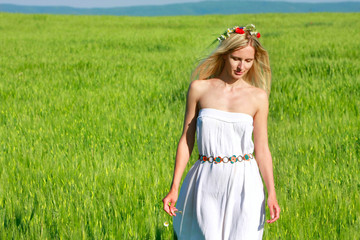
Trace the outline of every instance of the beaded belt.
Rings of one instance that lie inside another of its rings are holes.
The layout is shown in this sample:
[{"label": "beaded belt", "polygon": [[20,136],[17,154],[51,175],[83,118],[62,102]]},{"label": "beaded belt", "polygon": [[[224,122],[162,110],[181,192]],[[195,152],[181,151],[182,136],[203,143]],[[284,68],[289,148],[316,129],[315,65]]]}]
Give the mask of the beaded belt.
[{"label": "beaded belt", "polygon": [[202,163],[207,162],[211,163],[215,163],[215,164],[223,162],[224,163],[228,163],[228,162],[232,163],[232,164],[236,162],[249,161],[254,158],[253,154],[246,154],[242,156],[241,155],[237,156],[235,155],[228,157],[227,156],[223,157],[218,156],[216,157],[210,156],[208,157],[204,155],[199,155],[199,159]]}]

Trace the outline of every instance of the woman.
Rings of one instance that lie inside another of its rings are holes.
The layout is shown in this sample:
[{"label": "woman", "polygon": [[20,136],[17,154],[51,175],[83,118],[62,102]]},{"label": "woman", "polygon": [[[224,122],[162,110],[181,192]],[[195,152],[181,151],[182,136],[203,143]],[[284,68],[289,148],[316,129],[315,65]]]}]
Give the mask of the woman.
[{"label": "woman", "polygon": [[[268,145],[267,132],[268,98],[270,90],[271,75],[268,54],[259,41],[260,34],[256,30],[253,24],[242,27],[236,27],[229,29],[217,39],[221,42],[216,50],[195,69],[193,76],[197,76],[199,80],[192,81],[188,90],[183,133],[178,143],[173,180],[169,192],[163,200],[165,210],[169,215],[173,216],[175,233],[179,239],[262,239],[265,217],[264,189],[259,170],[267,187],[268,193],[267,203],[269,208],[271,219],[266,221],[273,224],[279,217],[280,210],[276,197],[273,176],[272,158]],[[178,191],[182,175],[194,146],[195,132],[197,133],[197,140],[199,152],[199,160],[192,167],[185,178],[178,198]]]}]

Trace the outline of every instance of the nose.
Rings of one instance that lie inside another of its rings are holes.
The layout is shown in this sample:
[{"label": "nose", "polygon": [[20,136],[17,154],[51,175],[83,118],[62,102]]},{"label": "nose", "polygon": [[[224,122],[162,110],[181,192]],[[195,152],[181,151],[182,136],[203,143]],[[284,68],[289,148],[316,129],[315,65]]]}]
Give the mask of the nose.
[{"label": "nose", "polygon": [[239,69],[242,70],[243,70],[244,66],[244,61],[239,61],[238,66]]}]

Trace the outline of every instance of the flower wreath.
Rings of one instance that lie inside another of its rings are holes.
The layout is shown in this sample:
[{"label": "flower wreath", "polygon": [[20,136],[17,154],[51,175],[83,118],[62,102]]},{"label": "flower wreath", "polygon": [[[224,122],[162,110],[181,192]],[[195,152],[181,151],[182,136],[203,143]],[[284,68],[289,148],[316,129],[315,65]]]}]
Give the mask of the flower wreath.
[{"label": "flower wreath", "polygon": [[251,24],[250,24],[243,27],[236,26],[232,28],[228,28],[227,31],[226,31],[221,35],[217,39],[220,43],[229,37],[230,37],[230,34],[235,33],[240,34],[244,34],[247,30],[249,34],[253,36],[254,35],[258,38],[260,38],[260,33],[256,31],[255,25]]}]

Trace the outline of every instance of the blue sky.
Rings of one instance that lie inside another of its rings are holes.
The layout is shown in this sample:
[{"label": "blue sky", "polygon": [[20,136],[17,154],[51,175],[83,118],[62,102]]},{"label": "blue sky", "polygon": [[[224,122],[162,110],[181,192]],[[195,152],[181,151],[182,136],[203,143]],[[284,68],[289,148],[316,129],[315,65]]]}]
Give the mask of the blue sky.
[{"label": "blue sky", "polygon": [[[87,8],[96,7],[118,7],[129,6],[152,5],[159,5],[176,3],[193,2],[199,2],[202,0],[0,0],[0,4],[3,3],[7,3],[21,5],[49,6],[66,6]],[[299,2],[311,2],[315,3],[330,2],[339,2],[346,1],[359,2],[360,0],[261,0],[264,1],[276,1]]]}]

